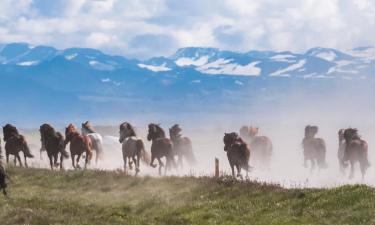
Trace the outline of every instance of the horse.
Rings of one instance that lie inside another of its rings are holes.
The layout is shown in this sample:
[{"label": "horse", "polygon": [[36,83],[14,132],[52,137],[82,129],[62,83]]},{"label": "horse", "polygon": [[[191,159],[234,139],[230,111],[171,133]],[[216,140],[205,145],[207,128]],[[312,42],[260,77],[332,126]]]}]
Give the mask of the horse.
[{"label": "horse", "polygon": [[351,166],[349,178],[353,178],[354,172],[354,166],[356,162],[359,162],[362,175],[362,178],[364,178],[367,169],[370,165],[369,161],[368,160],[368,145],[366,141],[362,140],[358,134],[358,130],[353,128],[349,128],[345,130],[343,134],[346,144],[343,159],[344,162],[350,161],[350,168]]},{"label": "horse", "polygon": [[10,124],[7,124],[7,125],[3,127],[3,132],[5,144],[6,160],[8,164],[9,162],[9,155],[11,154],[15,156],[14,160],[14,164],[16,165],[17,159],[22,168],[22,164],[21,159],[19,153],[21,150],[23,153],[25,162],[25,166],[28,167],[27,162],[27,158],[32,158],[34,157],[31,153],[25,138],[23,135],[20,135],[16,127]]},{"label": "horse", "polygon": [[[46,124],[41,125],[39,131],[40,131],[41,139],[41,144],[42,148],[46,150],[48,156],[50,161],[50,167],[52,171],[54,167],[60,166],[60,170],[64,169],[63,168],[63,159],[69,157],[69,154],[66,152],[65,147],[65,142],[64,138],[60,132],[56,132],[54,128],[50,125],[45,123]],[[60,152],[60,163],[57,163],[57,162],[59,154]]]},{"label": "horse", "polygon": [[313,126],[307,125],[305,128],[305,137],[304,137],[302,142],[304,151],[303,150],[304,156],[304,166],[307,167],[307,161],[311,161],[311,166],[310,170],[311,172],[315,169],[315,165],[317,164],[319,169],[323,169],[327,167],[326,158],[325,160],[326,154],[326,146],[325,141],[321,138],[316,138],[315,135],[316,135],[318,131],[318,127],[317,126]]},{"label": "horse", "polygon": [[338,152],[337,157],[338,155],[339,169],[342,174],[346,173],[345,172],[345,168],[347,167],[347,163],[344,161],[344,157],[346,145],[346,142],[344,136],[345,129],[340,129],[338,132],[338,142],[339,149],[338,147]]},{"label": "horse", "polygon": [[7,190],[6,192],[7,185],[6,181],[7,177],[9,179],[8,175],[6,173],[5,169],[0,161],[0,189],[2,189],[3,195],[6,196],[7,196]]},{"label": "horse", "polygon": [[129,158],[129,169],[132,170],[132,164],[135,163],[135,175],[137,175],[140,171],[140,162],[141,158],[147,165],[150,163],[150,157],[146,151],[145,148],[143,141],[139,138],[137,136],[133,127],[130,123],[125,122],[120,125],[119,130],[119,142],[122,143],[122,151],[124,163],[124,170],[126,173],[127,169],[127,161]]},{"label": "horse", "polygon": [[178,157],[177,165],[181,167],[183,167],[183,158],[189,163],[187,164],[193,165],[196,163],[196,159],[193,151],[192,144],[191,140],[187,137],[182,137],[181,132],[182,130],[177,123],[169,129],[170,139],[172,141],[173,145],[173,151]]},{"label": "horse", "polygon": [[246,173],[246,177],[248,177],[248,172],[250,171],[251,167],[249,164],[250,156],[250,148],[247,143],[240,138],[237,133],[234,132],[230,133],[224,133],[224,139],[223,137],[224,146],[224,150],[227,154],[227,156],[231,169],[233,178],[235,175],[234,167],[236,167],[237,171],[237,177],[242,177],[241,173],[241,169],[245,169]]},{"label": "horse", "polygon": [[[80,168],[79,163],[80,158],[83,153],[86,153],[85,162],[85,168],[86,168],[92,157],[92,145],[91,140],[89,137],[81,135],[73,124],[69,124],[66,128],[65,130],[65,134],[66,138],[64,143],[65,147],[70,141],[70,150],[73,168]],[[75,156],[77,155],[76,164],[78,165],[75,165]]]},{"label": "horse", "polygon": [[82,123],[82,126],[81,131],[83,135],[87,136],[91,139],[92,145],[92,149],[95,150],[96,154],[95,163],[97,164],[99,159],[102,159],[103,155],[103,142],[102,137],[99,133],[95,132],[91,125],[89,121],[84,122],[86,123]]},{"label": "horse", "polygon": [[154,160],[157,159],[159,164],[159,175],[161,175],[161,170],[163,166],[164,168],[164,164],[161,159],[161,158],[165,157],[166,159],[165,171],[164,174],[166,174],[167,168],[168,170],[171,166],[175,167],[176,165],[175,161],[174,160],[173,145],[170,139],[166,138],[164,130],[161,128],[159,124],[156,124],[152,123],[148,125],[148,135],[147,137],[148,141],[152,141],[151,150],[151,159],[150,166],[154,168],[157,166],[155,165],[154,164]]},{"label": "horse", "polygon": [[273,146],[271,141],[268,137],[264,136],[257,136],[259,132],[259,128],[250,126],[249,127],[245,126],[243,126],[240,130],[240,137],[244,140],[250,145],[252,153],[252,160],[254,164],[262,167],[269,168],[273,149]]}]

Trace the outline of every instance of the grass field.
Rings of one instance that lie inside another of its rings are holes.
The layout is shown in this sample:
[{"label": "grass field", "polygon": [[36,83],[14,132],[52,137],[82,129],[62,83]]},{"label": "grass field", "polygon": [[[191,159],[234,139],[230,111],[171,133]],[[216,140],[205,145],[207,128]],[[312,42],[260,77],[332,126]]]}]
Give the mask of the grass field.
[{"label": "grass field", "polygon": [[146,177],[138,178],[127,176],[120,172],[95,171],[91,170],[81,171],[53,172],[41,169],[31,169],[9,168],[8,172],[12,179],[9,186],[10,200],[0,196],[0,225],[12,224],[168,224],[172,225],[185,224],[336,224],[375,224],[375,189],[362,185],[346,186],[330,189],[284,189],[276,185],[268,185],[247,181],[239,182],[227,177],[217,179],[205,177],[200,178],[190,177],[164,177],[160,178]]}]

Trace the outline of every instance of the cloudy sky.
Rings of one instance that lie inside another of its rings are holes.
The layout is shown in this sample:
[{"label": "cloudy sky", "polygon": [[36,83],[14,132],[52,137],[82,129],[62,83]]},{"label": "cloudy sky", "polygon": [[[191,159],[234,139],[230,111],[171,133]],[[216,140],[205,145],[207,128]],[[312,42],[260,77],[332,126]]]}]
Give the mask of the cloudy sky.
[{"label": "cloudy sky", "polygon": [[318,46],[345,49],[360,46],[375,45],[375,0],[191,0],[187,1],[177,0],[0,0],[0,43],[21,42],[50,45],[60,48],[73,47],[88,47],[97,48],[109,53],[141,58],[158,55],[168,55],[174,52],[177,48],[191,46],[202,46],[241,51],[248,51],[253,49],[264,50],[289,50],[302,52],[309,48]]}]

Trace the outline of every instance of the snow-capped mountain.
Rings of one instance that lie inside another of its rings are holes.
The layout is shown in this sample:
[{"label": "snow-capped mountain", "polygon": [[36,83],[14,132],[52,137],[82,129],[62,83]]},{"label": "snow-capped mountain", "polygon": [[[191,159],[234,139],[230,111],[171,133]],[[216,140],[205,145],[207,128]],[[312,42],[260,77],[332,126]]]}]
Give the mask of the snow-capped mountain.
[{"label": "snow-capped mountain", "polygon": [[257,51],[241,52],[225,51],[213,48],[199,48],[193,47],[178,49],[176,53],[168,57],[156,57],[146,60],[129,59],[125,57],[109,55],[95,49],[75,48],[60,50],[47,46],[35,46],[25,43],[0,44],[0,109],[12,109],[11,115],[3,110],[0,116],[0,122],[25,119],[25,111],[33,115],[34,120],[57,119],[85,117],[102,117],[110,115],[120,117],[125,114],[164,112],[172,113],[198,111],[204,112],[217,111],[248,111],[256,108],[281,107],[280,102],[290,100],[292,95],[295,101],[295,93],[305,93],[311,98],[322,96],[330,96],[332,90],[339,86],[354,90],[360,83],[362,90],[372,91],[375,80],[375,47],[360,47],[345,52],[327,48],[313,48],[303,53],[267,51]]}]

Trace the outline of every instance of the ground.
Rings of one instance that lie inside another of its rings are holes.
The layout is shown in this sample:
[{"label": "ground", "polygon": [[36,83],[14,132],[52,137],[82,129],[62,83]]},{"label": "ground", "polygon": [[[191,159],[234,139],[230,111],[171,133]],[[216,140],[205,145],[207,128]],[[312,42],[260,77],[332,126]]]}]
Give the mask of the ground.
[{"label": "ground", "polygon": [[285,189],[276,185],[263,184],[252,181],[236,181],[228,177],[222,177],[218,179],[206,177],[163,177],[159,178],[149,177],[134,177],[128,176],[119,171],[105,171],[83,170],[77,171],[55,172],[43,169],[30,169],[8,168],[8,172],[12,180],[9,185],[9,199],[0,195],[0,220],[2,225],[11,224],[157,224],[268,224],[375,224],[375,189],[364,185],[356,185],[346,186],[330,189]]}]

